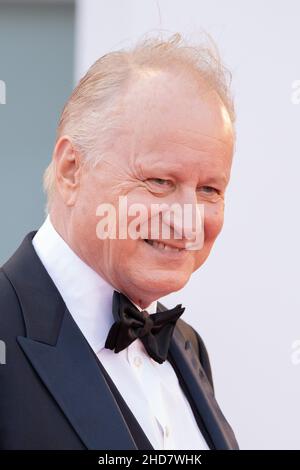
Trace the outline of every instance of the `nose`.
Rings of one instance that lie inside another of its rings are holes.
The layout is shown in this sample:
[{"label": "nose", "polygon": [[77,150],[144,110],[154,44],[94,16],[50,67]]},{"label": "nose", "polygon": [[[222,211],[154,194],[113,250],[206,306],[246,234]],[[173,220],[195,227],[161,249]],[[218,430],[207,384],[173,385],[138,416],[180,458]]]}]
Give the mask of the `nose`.
[{"label": "nose", "polygon": [[189,190],[182,191],[180,195],[176,197],[176,200],[173,204],[174,210],[172,211],[172,217],[170,217],[170,213],[166,212],[162,214],[164,222],[169,225],[174,232],[174,238],[179,238],[184,240],[186,245],[190,249],[201,249],[204,241],[204,204],[198,203],[196,194],[194,190],[188,189]]}]

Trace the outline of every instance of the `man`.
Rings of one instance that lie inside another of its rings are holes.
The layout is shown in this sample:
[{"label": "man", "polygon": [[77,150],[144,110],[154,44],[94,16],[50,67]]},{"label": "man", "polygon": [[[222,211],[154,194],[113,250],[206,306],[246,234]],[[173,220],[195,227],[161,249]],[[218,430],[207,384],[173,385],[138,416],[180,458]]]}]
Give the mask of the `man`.
[{"label": "man", "polygon": [[[234,141],[233,121],[234,115],[224,69],[216,56],[206,47],[190,47],[177,34],[166,41],[152,39],[139,44],[129,52],[121,51],[105,55],[93,65],[71,95],[62,113],[52,161],[45,175],[49,214],[39,231],[29,233],[17,251],[2,268],[0,274],[0,332],[6,346],[6,364],[0,367],[0,449],[237,449],[236,440],[215,399],[209,360],[204,344],[197,332],[180,317],[184,309],[181,305],[169,310],[158,302],[160,298],[183,287],[193,273],[204,263],[223,224],[224,196],[230,175]],[[190,210],[188,216],[167,212],[172,205]],[[137,222],[134,206],[137,202],[143,209]],[[149,231],[156,223],[160,224],[157,231]],[[126,217],[121,212],[126,199]]]}]

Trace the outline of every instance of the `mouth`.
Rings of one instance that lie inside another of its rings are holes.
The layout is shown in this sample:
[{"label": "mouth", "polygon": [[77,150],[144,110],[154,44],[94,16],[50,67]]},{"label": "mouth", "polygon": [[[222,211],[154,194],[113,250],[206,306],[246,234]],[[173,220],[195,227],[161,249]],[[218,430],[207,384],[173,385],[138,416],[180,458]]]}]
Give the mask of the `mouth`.
[{"label": "mouth", "polygon": [[169,252],[170,253],[177,253],[184,252],[187,250],[184,248],[178,247],[169,245],[169,244],[164,243],[161,241],[154,240],[148,239],[144,239],[144,242],[155,249],[163,253]]}]

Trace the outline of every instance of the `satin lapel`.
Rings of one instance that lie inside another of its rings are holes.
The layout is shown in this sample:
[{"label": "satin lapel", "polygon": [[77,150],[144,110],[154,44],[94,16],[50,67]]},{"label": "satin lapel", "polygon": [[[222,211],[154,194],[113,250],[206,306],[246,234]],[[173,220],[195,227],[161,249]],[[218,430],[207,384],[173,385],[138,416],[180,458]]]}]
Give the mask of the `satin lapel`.
[{"label": "satin lapel", "polygon": [[133,449],[137,448],[115,400],[99,368],[91,350],[68,311],[66,311],[63,319],[57,344],[53,346],[24,337],[18,337],[18,341],[24,352],[43,382],[49,390],[79,436],[88,449]]},{"label": "satin lapel", "polygon": [[174,363],[184,382],[199,413],[202,419],[206,429],[216,449],[237,449],[237,444],[233,432],[222,413],[216,400],[211,386],[202,367],[199,359],[193,348],[185,348],[186,340],[176,325],[171,342],[169,353],[171,362]]}]

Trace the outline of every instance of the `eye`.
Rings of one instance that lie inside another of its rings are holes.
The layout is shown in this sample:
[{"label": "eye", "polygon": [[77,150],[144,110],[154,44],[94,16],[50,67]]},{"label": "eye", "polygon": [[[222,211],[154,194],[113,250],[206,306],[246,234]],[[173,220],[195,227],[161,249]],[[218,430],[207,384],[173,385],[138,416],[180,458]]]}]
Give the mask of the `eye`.
[{"label": "eye", "polygon": [[205,192],[207,194],[219,194],[219,190],[216,189],[216,188],[209,186],[200,186],[202,187],[198,188],[199,192],[201,190]]},{"label": "eye", "polygon": [[209,202],[217,202],[219,199],[221,194],[220,190],[210,186],[202,186],[198,188],[197,187],[198,196],[203,198],[203,200],[205,200]]},{"label": "eye", "polygon": [[173,183],[169,180],[164,179],[160,178],[149,178],[147,181],[151,182],[160,186],[171,186],[172,184]]},{"label": "eye", "polygon": [[148,187],[148,190],[153,194],[157,196],[164,196],[168,194],[174,190],[175,186],[172,180],[168,179],[160,178],[149,178],[144,181]]}]

